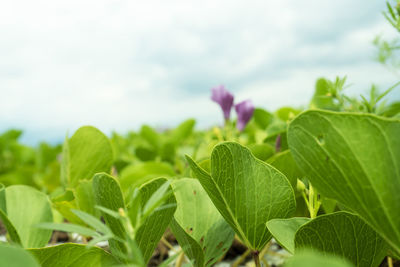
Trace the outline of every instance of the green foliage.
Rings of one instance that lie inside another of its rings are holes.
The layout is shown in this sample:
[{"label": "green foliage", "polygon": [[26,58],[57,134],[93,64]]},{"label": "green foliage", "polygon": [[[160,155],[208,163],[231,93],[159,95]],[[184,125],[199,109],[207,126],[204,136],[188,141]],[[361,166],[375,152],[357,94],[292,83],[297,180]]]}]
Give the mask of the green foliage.
[{"label": "green foliage", "polygon": [[284,266],[287,267],[318,267],[322,266],[327,267],[352,267],[353,265],[347,260],[337,256],[327,254],[323,254],[316,251],[303,250],[287,261]]},{"label": "green foliage", "polygon": [[[40,264],[43,267],[61,266],[70,267],[96,267],[101,266],[105,267],[118,265],[119,263],[112,255],[97,247],[88,247],[84,245],[68,243],[64,244],[45,248],[35,249],[31,249],[29,250]],[[27,265],[19,265],[22,266],[29,266]]]},{"label": "green foliage", "polygon": [[51,231],[42,229],[35,228],[36,224],[43,222],[53,222],[53,217],[50,203],[46,194],[42,193],[31,187],[22,185],[14,185],[6,188],[5,193],[6,210],[2,210],[0,214],[5,225],[13,242],[19,243],[26,248],[32,248],[41,247],[47,244],[51,236]]},{"label": "green foliage", "polygon": [[120,181],[122,190],[125,192],[132,187],[138,187],[147,182],[155,178],[160,177],[172,177],[176,175],[176,174],[172,166],[168,163],[162,162],[158,162],[149,161],[145,162],[127,166],[123,169],[120,175]]},{"label": "green foliage", "polygon": [[364,267],[373,266],[379,266],[381,262],[386,254],[389,247],[385,241],[369,226],[356,215],[346,212],[338,212],[327,215],[320,216],[301,226],[296,233],[295,238],[295,244],[296,250],[300,248],[310,248],[330,254],[340,256],[349,260],[356,266]]},{"label": "green foliage", "polygon": [[5,267],[40,267],[40,266],[33,256],[28,252],[23,249],[0,243],[0,266]]},{"label": "green foliage", "polygon": [[65,182],[66,180],[70,187],[76,187],[79,183],[80,180],[91,179],[95,173],[102,172],[110,172],[113,159],[113,151],[110,142],[107,137],[96,128],[89,126],[85,126],[80,128],[79,128],[71,138],[65,140],[64,145],[62,159],[62,175]]},{"label": "green foliage", "polygon": [[392,211],[400,210],[400,197],[398,193],[400,189],[400,139],[400,120],[383,119],[372,115],[351,114],[316,111],[308,111],[303,113],[290,124],[288,135],[289,146],[298,165],[308,177],[314,186],[325,196],[337,200],[358,214],[389,242],[395,250],[400,251],[400,214]]},{"label": "green foliage", "polygon": [[194,179],[184,178],[173,183],[173,188],[178,204],[173,220],[171,224],[171,228],[179,243],[194,266],[212,266],[230,247],[234,237],[234,232],[221,216],[204,190],[198,181]]},{"label": "green foliage", "polygon": [[295,202],[293,190],[289,182],[284,175],[271,166],[254,158],[248,149],[236,143],[226,142],[218,145],[214,148],[211,158],[211,174],[209,174],[202,169],[188,156],[187,159],[191,168],[214,204],[221,214],[234,230],[243,242],[250,248],[254,250],[261,250],[270,239],[271,235],[268,230],[265,224],[267,221],[275,218],[285,218],[291,215],[295,209]]},{"label": "green foliage", "polygon": [[310,221],[310,218],[294,217],[287,219],[273,219],[267,222],[268,229],[276,240],[287,250],[294,255],[295,245],[295,236],[298,229],[304,224]]},{"label": "green foliage", "polygon": [[112,253],[116,255],[123,261],[136,263],[142,266],[149,261],[154,250],[170,222],[175,211],[176,205],[175,197],[171,194],[172,190],[166,179],[156,179],[142,186],[130,199],[127,208],[125,205],[124,199],[118,182],[112,177],[104,173],[100,173],[95,175],[93,179],[93,187],[97,205],[101,207],[102,214],[107,226],[112,230],[112,236],[108,239]]}]

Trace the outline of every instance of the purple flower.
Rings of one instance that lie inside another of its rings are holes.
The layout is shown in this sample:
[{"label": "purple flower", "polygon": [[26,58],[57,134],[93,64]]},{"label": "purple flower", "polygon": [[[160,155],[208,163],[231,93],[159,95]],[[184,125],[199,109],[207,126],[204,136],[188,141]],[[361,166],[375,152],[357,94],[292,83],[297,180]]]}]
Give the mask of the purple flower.
[{"label": "purple flower", "polygon": [[237,127],[241,132],[245,127],[247,123],[248,123],[252,116],[254,111],[254,107],[251,100],[245,100],[235,105],[235,109],[237,114],[238,119],[237,120]]},{"label": "purple flower", "polygon": [[234,98],[232,94],[228,91],[227,91],[223,85],[221,85],[210,89],[212,90],[212,94],[211,99],[215,102],[219,104],[223,111],[225,120],[229,120],[230,116],[231,109],[233,105]]}]

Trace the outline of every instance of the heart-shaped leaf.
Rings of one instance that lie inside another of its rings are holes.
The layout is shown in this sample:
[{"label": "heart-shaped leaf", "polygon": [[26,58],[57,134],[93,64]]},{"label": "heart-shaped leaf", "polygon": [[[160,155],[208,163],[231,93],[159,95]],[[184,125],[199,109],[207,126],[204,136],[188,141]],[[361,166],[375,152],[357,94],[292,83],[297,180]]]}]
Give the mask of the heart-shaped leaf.
[{"label": "heart-shaped leaf", "polygon": [[196,267],[201,266],[212,266],[230,247],[234,238],[234,232],[221,216],[204,190],[199,182],[194,179],[184,178],[176,181],[172,184],[173,189],[177,200],[178,206],[174,216],[174,220],[171,224],[171,228],[179,243],[185,253]]},{"label": "heart-shaped leaf", "polygon": [[277,241],[280,244],[287,250],[294,255],[295,243],[295,235],[297,231],[303,224],[307,223],[311,219],[303,217],[293,217],[295,218],[283,219],[274,219],[267,222],[267,226],[269,230],[273,236]]},{"label": "heart-shaped leaf", "polygon": [[15,185],[6,188],[5,192],[6,200],[6,207],[8,222],[12,225],[11,229],[7,228],[11,237],[11,232],[16,231],[17,235],[20,240],[23,247],[28,248],[32,248],[41,247],[47,244],[51,236],[52,232],[51,230],[37,228],[36,225],[43,222],[53,222],[53,217],[50,202],[47,195],[29,186],[21,185]]},{"label": "heart-shaped leaf", "polygon": [[0,243],[0,260],[1,258],[0,264],[1,266],[14,267],[40,267],[40,266],[33,256],[28,252],[21,248],[15,247]]},{"label": "heart-shaped leaf", "polygon": [[91,179],[95,173],[104,172],[110,172],[113,160],[113,153],[111,144],[108,138],[99,130],[91,126],[86,126],[79,128],[71,138],[65,140],[63,151],[62,163],[61,168],[62,180],[68,183],[69,187],[74,187],[78,185],[79,181],[85,179]]},{"label": "heart-shaped leaf", "polygon": [[323,252],[340,256],[349,260],[358,267],[370,267],[379,266],[386,254],[389,248],[388,244],[369,226],[358,216],[347,212],[337,212],[320,216],[301,226],[296,233],[295,238],[295,249],[304,248],[311,248]]},{"label": "heart-shaped leaf", "polygon": [[383,119],[373,115],[361,114],[351,114],[322,111],[306,111],[291,122],[288,132],[289,145],[297,164],[315,187],[326,197],[335,199],[357,213],[378,232],[400,253],[400,193],[400,120]]},{"label": "heart-shaped leaf", "polygon": [[271,235],[266,226],[266,222],[275,218],[285,218],[291,215],[296,208],[294,191],[287,178],[280,172],[273,167],[255,158],[248,149],[236,143],[230,142],[225,142],[216,146],[213,150],[211,158],[211,175],[206,172],[197,165],[190,157],[186,157],[193,172],[221,214],[232,227],[244,243],[250,248],[254,250],[261,250],[270,239]]},{"label": "heart-shaped leaf", "polygon": [[102,249],[97,247],[88,247],[84,245],[78,244],[69,243],[65,243],[65,244],[49,247],[37,249],[31,249],[29,250],[43,267],[63,266],[66,267],[80,267],[115,266],[120,263],[110,254],[106,252]]}]

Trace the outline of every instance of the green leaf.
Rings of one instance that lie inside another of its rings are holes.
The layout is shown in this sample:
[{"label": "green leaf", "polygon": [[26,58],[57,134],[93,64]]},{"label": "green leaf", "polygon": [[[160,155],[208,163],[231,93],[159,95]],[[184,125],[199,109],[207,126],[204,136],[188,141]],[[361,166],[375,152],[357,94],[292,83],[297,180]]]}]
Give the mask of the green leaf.
[{"label": "green leaf", "polygon": [[266,129],[273,119],[273,115],[267,111],[263,109],[259,108],[255,108],[253,113],[253,117],[255,122],[260,128],[265,129]]},{"label": "green leaf", "polygon": [[310,108],[316,109],[315,108],[334,110],[338,110],[338,105],[336,104],[335,103],[331,93],[330,92],[330,87],[331,87],[330,83],[332,83],[332,82],[324,78],[319,78],[316,83],[315,88],[315,92],[310,104]]},{"label": "green leaf", "polygon": [[92,180],[88,181],[89,180],[81,180],[76,188],[74,193],[76,204],[79,209],[79,210],[84,211],[94,216],[99,218],[100,217],[99,213],[95,208],[95,202],[92,183]]},{"label": "green leaf", "polygon": [[[116,236],[122,239],[125,239],[125,229],[120,220],[114,216],[110,215],[109,212],[104,212],[104,208],[116,211],[120,208],[125,209],[125,206],[121,190],[117,181],[112,177],[103,173],[101,174],[96,174],[93,180],[93,184],[97,205],[102,206],[103,216],[106,223]],[[137,230],[135,240],[139,249],[143,252],[143,257],[146,262],[150,259],[158,242],[165,231],[172,217],[175,207],[172,207],[160,210],[154,209],[152,213],[146,218],[141,226]],[[166,179],[158,179],[148,183],[141,188],[140,191],[143,209],[145,207],[147,202],[156,191],[165,184]],[[125,245],[121,242],[109,239],[111,251],[115,251],[116,255],[124,254],[126,250]],[[170,194],[165,203],[174,203],[175,201],[173,195]]]},{"label": "green leaf", "polygon": [[279,119],[286,122],[291,120],[297,115],[301,112],[301,110],[295,109],[291,107],[281,107],[283,108],[279,108],[275,113]]},{"label": "green leaf", "polygon": [[[125,209],[124,199],[119,185],[116,179],[109,175],[105,173],[99,173],[94,176],[93,181],[93,190],[97,206],[101,206],[114,211],[118,211],[120,208]],[[121,239],[125,239],[125,228],[120,220],[108,214],[109,213],[101,212],[106,224],[111,230],[115,236]],[[109,243],[111,252],[117,255],[126,253],[126,246],[121,242],[110,238]]]},{"label": "green leaf", "polygon": [[275,148],[270,145],[266,144],[249,144],[248,147],[253,155],[257,158],[263,161],[267,160],[269,158],[274,155],[275,151]]},{"label": "green leaf", "polygon": [[40,266],[33,256],[28,252],[21,248],[15,247],[0,243],[0,257],[1,261],[0,264],[1,266],[14,267],[40,267]]},{"label": "green leaf", "polygon": [[6,202],[5,187],[4,185],[0,183],[0,210],[1,210],[5,213],[7,213],[6,206]]},{"label": "green leaf", "polygon": [[271,235],[267,229],[266,222],[275,218],[285,218],[290,216],[296,208],[294,191],[286,177],[273,167],[255,158],[248,149],[236,143],[229,142],[225,142],[216,146],[212,152],[211,161],[211,175],[206,172],[202,169],[189,157],[187,157],[189,164],[197,178],[221,214],[232,227],[245,244],[250,248],[254,250],[261,250],[270,239]]},{"label": "green leaf", "polygon": [[[135,238],[138,246],[142,252],[144,261],[148,263],[157,245],[164,233],[170,222],[171,221],[177,205],[172,205],[165,209],[160,210],[156,209],[141,223],[141,225],[137,231]],[[141,202],[143,211],[154,194],[159,191],[159,189],[166,185],[168,190],[172,190],[169,184],[165,178],[159,178],[151,181],[144,185],[140,188]],[[166,193],[167,199],[164,198],[164,204],[175,204],[176,202],[175,198],[173,194]]]},{"label": "green leaf", "polygon": [[307,223],[310,219],[301,217],[294,217],[296,218],[284,219],[274,219],[267,222],[267,226],[269,230],[278,243],[284,247],[288,251],[294,255],[295,243],[295,236],[296,232],[303,224]]},{"label": "green leaf", "polygon": [[317,251],[303,250],[292,257],[288,259],[284,266],[285,267],[322,267],[320,266],[329,267],[353,267],[353,265],[347,260],[337,256],[327,254],[323,254]]},{"label": "green leaf", "polygon": [[179,125],[171,132],[169,137],[168,138],[168,142],[171,142],[176,145],[181,143],[192,134],[195,123],[196,123],[194,119],[188,119]]},{"label": "green leaf", "polygon": [[7,230],[7,232],[12,243],[17,243],[15,244],[21,245],[21,241],[16,229],[15,228],[13,224],[12,224],[3,210],[0,210],[0,220],[3,224]]},{"label": "green leaf", "polygon": [[400,120],[383,119],[373,115],[363,114],[339,113],[323,111],[307,111],[298,116],[290,125],[288,135],[290,149],[297,164],[303,171],[321,194],[329,198],[335,199],[357,213],[391,244],[400,253],[400,212],[400,180]]},{"label": "green leaf", "polygon": [[172,184],[178,205],[177,209],[174,216],[174,220],[171,224],[171,228],[179,243],[182,248],[191,261],[193,261],[194,266],[212,266],[230,247],[234,238],[234,232],[221,216],[204,190],[199,182],[194,179],[184,178],[176,181]]},{"label": "green leaf", "polygon": [[171,177],[176,175],[174,169],[170,164],[161,162],[152,162],[148,161],[150,162],[146,162],[134,165],[131,165],[123,169],[120,176],[120,181],[123,192],[125,192],[131,187],[138,187],[147,182],[155,178],[162,177]]},{"label": "green leaf", "polygon": [[72,267],[96,267],[105,266],[103,267],[113,266],[120,263],[110,254],[106,252],[102,249],[97,247],[88,247],[84,245],[68,243],[60,245],[37,249],[31,249],[29,250],[35,257],[38,260],[42,267],[51,267],[55,266]]},{"label": "green leaf", "polygon": [[77,210],[73,210],[72,212],[88,225],[95,229],[95,230],[100,232],[104,234],[111,234],[111,233],[108,227],[100,221],[101,220],[88,213]]},{"label": "green leaf", "polygon": [[0,184],[0,220],[3,224],[7,230],[9,237],[11,240],[11,242],[21,245],[20,237],[19,236],[13,224],[12,224],[7,216],[6,196],[6,192],[4,184]]},{"label": "green leaf", "polygon": [[144,140],[146,140],[148,145],[152,146],[153,149],[158,150],[161,145],[161,138],[159,134],[151,127],[147,125],[143,125],[141,128],[140,135]]},{"label": "green leaf", "polygon": [[6,188],[6,195],[7,217],[17,232],[23,247],[28,248],[42,247],[47,244],[51,236],[52,232],[51,230],[39,229],[35,227],[36,224],[44,222],[52,222],[53,220],[51,206],[47,195],[31,187],[23,185],[14,185]]},{"label": "green leaf", "polygon": [[283,173],[290,182],[293,188],[296,189],[297,183],[297,179],[299,179],[303,177],[303,175],[301,171],[294,160],[290,150],[285,150],[284,152],[278,153],[271,158],[267,160],[267,162]]},{"label": "green leaf", "polygon": [[354,264],[361,267],[379,266],[386,254],[389,248],[387,244],[379,235],[358,216],[347,212],[337,212],[326,215],[322,215],[314,219],[300,227],[295,236],[295,248],[309,248],[343,257],[349,260]]},{"label": "green leaf", "polygon": [[78,225],[69,223],[41,223],[36,225],[37,228],[44,229],[56,230],[66,232],[76,233],[89,237],[98,237],[101,235],[92,229]]},{"label": "green leaf", "polygon": [[102,172],[110,172],[113,160],[113,153],[111,144],[108,138],[99,130],[91,126],[85,126],[78,129],[73,136],[65,141],[63,152],[62,173],[66,177],[70,187],[76,187],[80,180],[91,179],[95,173]]}]

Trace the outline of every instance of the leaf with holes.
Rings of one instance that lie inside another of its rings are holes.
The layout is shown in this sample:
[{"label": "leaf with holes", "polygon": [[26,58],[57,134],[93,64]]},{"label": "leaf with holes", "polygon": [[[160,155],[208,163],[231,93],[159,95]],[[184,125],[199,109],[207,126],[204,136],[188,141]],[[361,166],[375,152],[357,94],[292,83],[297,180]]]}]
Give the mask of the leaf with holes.
[{"label": "leaf with holes", "polygon": [[195,175],[221,214],[232,227],[245,245],[254,250],[261,250],[270,239],[271,235],[266,226],[266,222],[275,218],[288,218],[294,211],[296,206],[294,191],[287,178],[280,172],[273,167],[255,158],[248,149],[237,143],[229,142],[225,142],[216,146],[213,150],[211,158],[211,174],[209,174],[198,166],[190,157],[187,157],[189,164]]},{"label": "leaf with holes", "polygon": [[171,224],[171,228],[179,243],[185,253],[196,267],[203,266],[212,266],[230,247],[234,238],[234,232],[221,216],[204,190],[199,182],[194,179],[184,178],[174,182],[172,185],[177,201],[178,206],[174,216],[174,220]]},{"label": "leaf with holes", "polygon": [[289,146],[298,165],[311,182],[324,196],[335,199],[358,214],[390,243],[396,251],[400,253],[400,212],[400,180],[400,120],[383,119],[373,115],[361,114],[339,113],[324,111],[306,111],[291,122],[288,132]]}]

